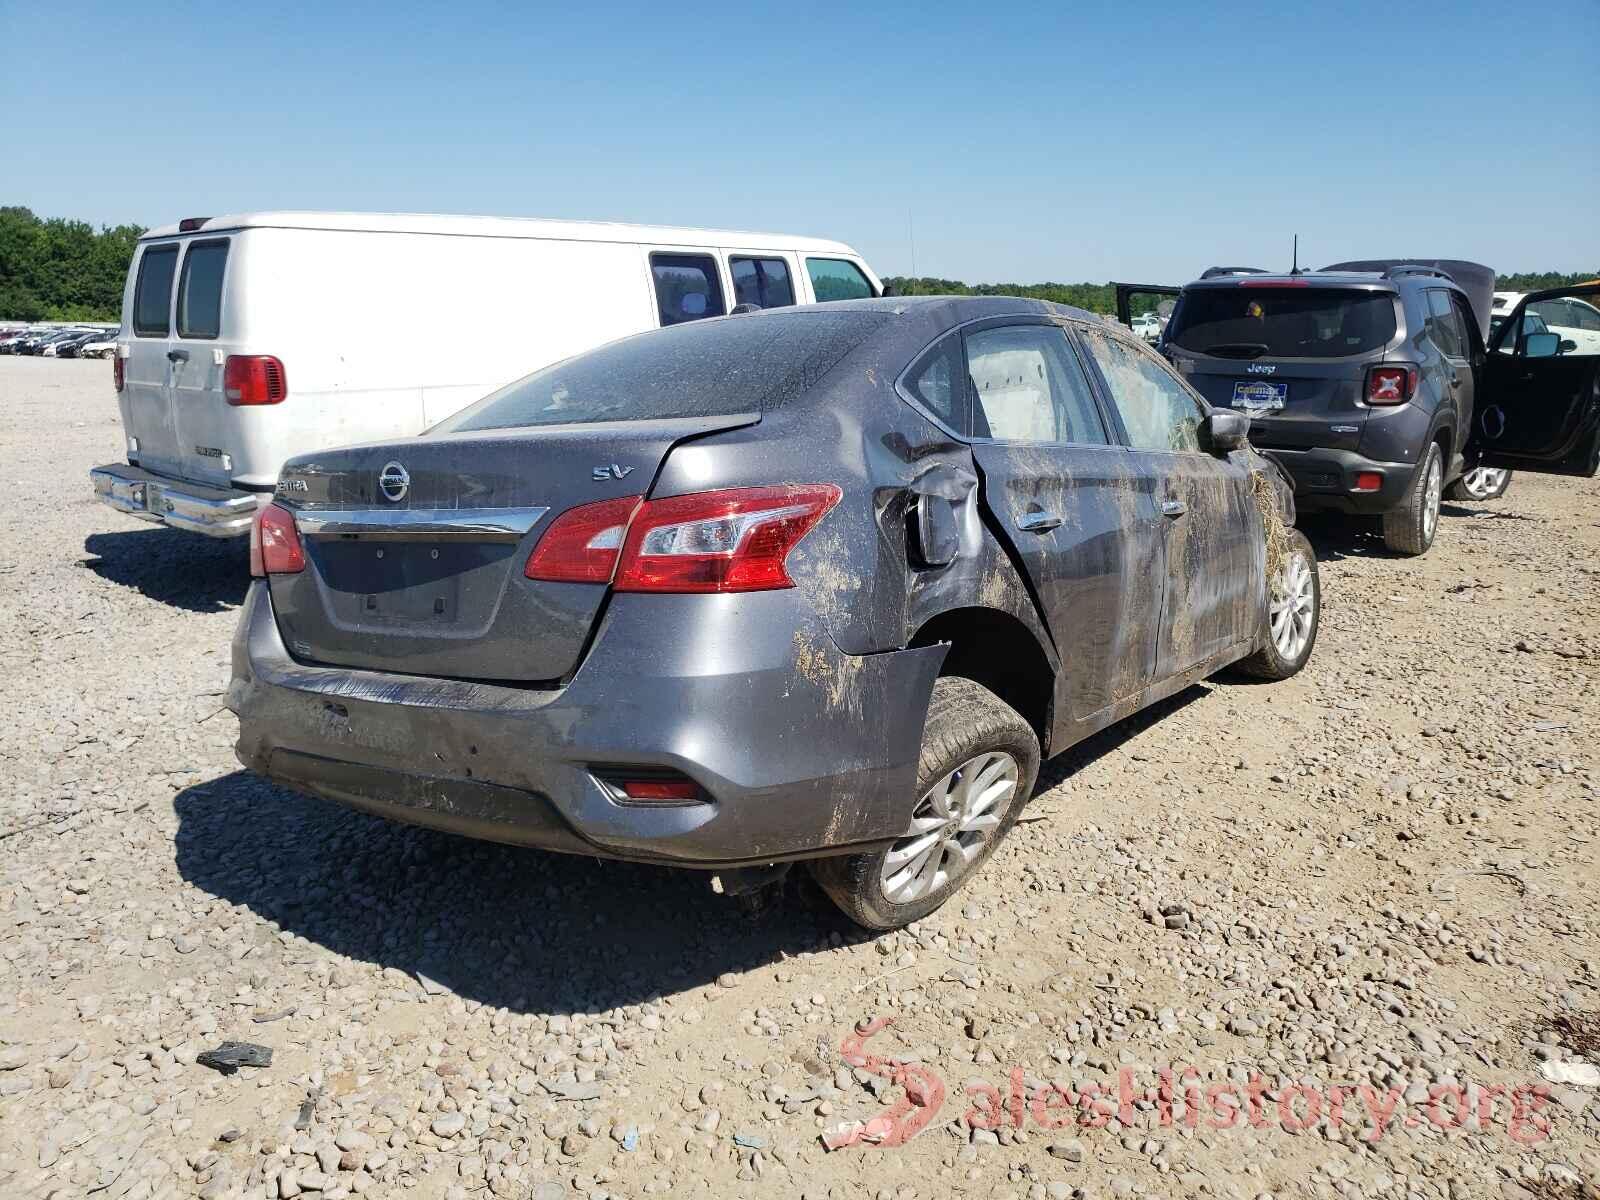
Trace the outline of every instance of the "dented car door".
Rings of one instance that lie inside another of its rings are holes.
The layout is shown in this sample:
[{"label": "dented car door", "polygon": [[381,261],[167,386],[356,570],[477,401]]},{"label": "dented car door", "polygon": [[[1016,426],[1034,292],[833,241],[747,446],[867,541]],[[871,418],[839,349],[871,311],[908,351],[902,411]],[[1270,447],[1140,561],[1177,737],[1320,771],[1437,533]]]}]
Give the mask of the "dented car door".
[{"label": "dented car door", "polygon": [[971,326],[964,335],[973,455],[981,473],[984,501],[1020,561],[1052,638],[1066,655],[1058,682],[1056,712],[1071,722],[1081,721],[1148,686],[1154,670],[1161,598],[1160,532],[1130,478],[1128,455],[1116,442],[1087,377],[1061,326],[1045,322],[1022,324],[1013,322]]}]

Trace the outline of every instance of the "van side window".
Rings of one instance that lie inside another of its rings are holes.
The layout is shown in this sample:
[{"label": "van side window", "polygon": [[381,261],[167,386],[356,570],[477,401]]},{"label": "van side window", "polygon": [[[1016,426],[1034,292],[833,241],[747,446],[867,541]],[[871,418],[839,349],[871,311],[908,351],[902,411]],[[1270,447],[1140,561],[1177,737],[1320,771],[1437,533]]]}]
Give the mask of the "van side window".
[{"label": "van side window", "polygon": [[754,304],[764,309],[794,305],[794,296],[788,266],[782,258],[729,257],[736,304]]},{"label": "van side window", "polygon": [[871,283],[856,265],[846,260],[807,257],[807,268],[817,302],[865,298],[871,297],[874,293]]},{"label": "van side window", "polygon": [[722,316],[726,312],[715,258],[707,255],[673,254],[650,254],[650,263],[656,291],[661,326],[666,326],[709,317]]},{"label": "van side window", "polygon": [[191,243],[186,253],[178,291],[178,335],[182,338],[216,339],[220,333],[223,276],[228,252],[228,240],[222,240]]},{"label": "van side window", "polygon": [[133,331],[136,336],[165,337],[170,334],[170,315],[171,293],[177,258],[178,247],[175,243],[147,248],[141,259],[135,289],[133,309]]}]

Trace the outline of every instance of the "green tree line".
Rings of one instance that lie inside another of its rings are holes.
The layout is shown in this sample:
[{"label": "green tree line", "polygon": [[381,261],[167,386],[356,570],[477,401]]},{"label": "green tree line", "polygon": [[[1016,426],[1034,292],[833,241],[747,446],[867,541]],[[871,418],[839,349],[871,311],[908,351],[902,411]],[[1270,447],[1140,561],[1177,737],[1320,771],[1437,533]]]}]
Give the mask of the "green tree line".
[{"label": "green tree line", "polygon": [[[970,285],[960,281],[940,278],[890,276],[882,281],[901,295],[993,295],[1024,296],[1077,307],[1096,313],[1110,314],[1115,312],[1115,287],[1110,283],[1053,283],[1018,284],[1006,283]],[[1600,278],[1600,270],[1574,273],[1536,272],[1497,275],[1496,289],[1508,291],[1532,291],[1550,287],[1567,286]],[[1136,313],[1151,310],[1154,306],[1151,298],[1135,296],[1133,307]]]},{"label": "green tree line", "polygon": [[0,319],[114,321],[120,316],[122,289],[135,246],[144,229],[131,225],[95,229],[86,222],[58,218],[42,219],[25,207],[0,207]]},{"label": "green tree line", "polygon": [[[0,320],[117,320],[120,314],[123,285],[135,246],[144,229],[135,225],[95,228],[83,221],[39,217],[26,207],[0,206]],[[1115,293],[1110,283],[969,284],[951,279],[893,276],[884,280],[900,294],[1023,295],[1107,314],[1114,311]],[[1572,273],[1542,272],[1501,275],[1497,287],[1519,291],[1570,284],[1600,277],[1600,271]]]}]

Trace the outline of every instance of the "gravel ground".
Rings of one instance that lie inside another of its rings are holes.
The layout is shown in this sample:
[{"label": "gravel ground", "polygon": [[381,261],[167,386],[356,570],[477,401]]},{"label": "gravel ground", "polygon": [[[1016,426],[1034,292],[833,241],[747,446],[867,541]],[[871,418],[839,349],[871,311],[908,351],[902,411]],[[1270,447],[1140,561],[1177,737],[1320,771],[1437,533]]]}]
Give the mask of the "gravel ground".
[{"label": "gravel ground", "polygon": [[[1312,666],[1286,685],[1202,684],[1047,765],[1040,795],[988,868],[940,914],[893,937],[862,937],[797,880],[777,904],[754,913],[712,894],[706,876],[543,855],[402,827],[271,788],[237,769],[224,699],[228,640],[246,584],[245,548],[141,524],[94,503],[84,471],[122,453],[108,363],[0,358],[0,679],[8,702],[0,739],[0,1190],[5,1197],[686,1196],[922,1197],[1229,1196],[1580,1196],[1600,1174],[1600,1112],[1591,1064],[1600,1060],[1595,824],[1600,658],[1600,483],[1519,476],[1502,502],[1447,508],[1437,549],[1422,561],[1389,558],[1374,535],[1315,528],[1327,610]],[[222,1075],[196,1059],[229,1038],[271,1047],[271,1064]],[[859,1143],[826,1149],[823,1131],[883,1116]],[[892,1018],[851,1056],[841,1042],[869,1018]],[[1170,1105],[1157,1090],[1162,1066],[1181,1073]],[[1126,1066],[1135,1098],[1122,1112],[1116,1074]]]}]

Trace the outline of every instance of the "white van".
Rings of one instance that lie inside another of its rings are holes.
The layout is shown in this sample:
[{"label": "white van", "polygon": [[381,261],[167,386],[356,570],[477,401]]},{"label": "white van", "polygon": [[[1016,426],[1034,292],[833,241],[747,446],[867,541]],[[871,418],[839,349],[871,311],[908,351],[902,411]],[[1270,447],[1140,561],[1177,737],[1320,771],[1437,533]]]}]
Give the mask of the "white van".
[{"label": "white van", "polygon": [[665,325],[724,314],[739,304],[772,307],[880,295],[883,287],[862,258],[843,243],[789,236],[602,223],[437,215],[276,212],[183,220],[141,238],[126,282],[114,369],[128,458],[90,471],[97,495],[112,508],[218,538],[247,534],[257,506],[269,499],[285,458],[330,447],[414,435],[513,379],[613,339]]}]

